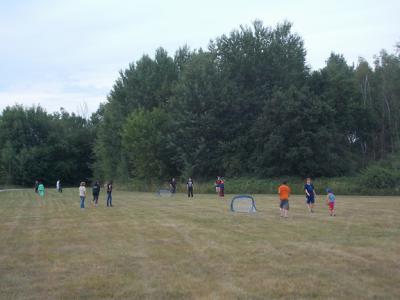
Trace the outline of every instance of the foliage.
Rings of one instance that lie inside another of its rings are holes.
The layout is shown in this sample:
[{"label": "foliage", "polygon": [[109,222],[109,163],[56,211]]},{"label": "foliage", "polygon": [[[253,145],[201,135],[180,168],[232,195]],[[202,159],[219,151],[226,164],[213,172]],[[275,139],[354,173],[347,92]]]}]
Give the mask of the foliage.
[{"label": "foliage", "polygon": [[244,26],[211,40],[207,49],[190,50],[187,45],[180,47],[172,57],[162,48],[157,49],[154,56],[144,55],[121,72],[107,98],[89,121],[65,112],[49,115],[40,107],[27,109],[17,106],[5,110],[0,118],[0,177],[11,184],[27,184],[35,178],[42,177],[52,181],[61,174],[68,181],[91,176],[97,179],[115,179],[121,182],[145,178],[147,183],[180,176],[204,179],[222,175],[232,178],[244,177],[309,176],[356,176],[362,169],[366,185],[369,179],[380,181],[373,183],[378,187],[388,186],[386,178],[391,171],[390,166],[382,165],[388,172],[372,167],[379,161],[384,161],[400,152],[400,51],[391,54],[383,50],[376,57],[373,67],[361,58],[356,66],[348,64],[341,54],[331,53],[323,69],[311,71],[306,62],[306,50],[301,36],[293,32],[291,23],[285,22],[274,27],[264,26],[261,21],[256,21],[250,26]]},{"label": "foliage", "polygon": [[40,107],[25,108],[17,105],[13,107],[9,107],[4,110],[0,118],[0,164],[4,181],[9,184],[32,185],[38,178],[49,184],[55,184],[56,180],[60,179],[66,184],[76,183],[80,180],[89,178],[91,174],[90,168],[93,139],[93,130],[90,123],[82,118],[73,114],[71,115],[64,111],[50,115]]}]

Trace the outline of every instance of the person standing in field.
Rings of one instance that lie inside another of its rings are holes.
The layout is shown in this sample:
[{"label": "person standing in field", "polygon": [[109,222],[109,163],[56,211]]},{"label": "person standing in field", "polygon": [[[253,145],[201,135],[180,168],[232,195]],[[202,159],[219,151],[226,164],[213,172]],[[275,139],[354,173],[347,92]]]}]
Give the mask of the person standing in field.
[{"label": "person standing in field", "polygon": [[314,213],[314,207],[316,194],[315,189],[312,183],[311,178],[307,178],[306,181],[306,185],[305,183],[304,189],[306,196],[306,202],[310,213]]},{"label": "person standing in field", "polygon": [[224,197],[224,181],[222,177],[220,177],[219,190],[219,195],[220,197]]},{"label": "person standing in field", "polygon": [[335,206],[336,198],[331,189],[327,188],[327,196],[326,201],[329,208],[330,216],[336,216],[335,211]]},{"label": "person standing in field", "polygon": [[283,181],[281,185],[279,186],[278,190],[280,201],[280,217],[284,217],[286,218],[288,217],[289,205],[289,199],[291,191],[290,187],[288,186],[286,181]]},{"label": "person standing in field", "polygon": [[190,176],[187,182],[187,188],[188,194],[188,198],[192,197],[193,199],[193,185],[194,187],[193,181],[191,177]]},{"label": "person standing in field", "polygon": [[38,194],[42,197],[44,197],[45,193],[45,188],[43,182],[40,181],[38,185]]},{"label": "person standing in field", "polygon": [[85,203],[86,191],[85,182],[81,182],[80,185],[79,189],[80,203],[80,208],[83,209],[85,208]]},{"label": "person standing in field", "polygon": [[93,186],[92,188],[93,200],[95,207],[99,206],[98,205],[98,201],[100,190],[100,185],[98,181],[96,181]]},{"label": "person standing in field", "polygon": [[217,181],[216,179],[215,184],[216,194],[219,195],[220,191],[220,184],[221,180],[220,176],[217,176]]},{"label": "person standing in field", "polygon": [[112,203],[112,195],[113,183],[111,180],[107,185],[106,187],[107,191],[107,207],[111,207],[113,206]]},{"label": "person standing in field", "polygon": [[176,189],[177,183],[175,178],[172,178],[170,182],[170,190],[172,194],[175,194],[176,193]]},{"label": "person standing in field", "polygon": [[56,188],[59,193],[62,193],[62,190],[61,181],[62,180],[58,179],[56,184]]}]

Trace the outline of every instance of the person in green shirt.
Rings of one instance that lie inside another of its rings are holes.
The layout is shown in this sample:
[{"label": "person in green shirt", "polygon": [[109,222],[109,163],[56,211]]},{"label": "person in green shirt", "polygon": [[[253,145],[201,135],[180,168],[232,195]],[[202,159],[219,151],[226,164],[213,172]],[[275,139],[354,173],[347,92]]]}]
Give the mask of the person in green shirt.
[{"label": "person in green shirt", "polygon": [[45,193],[45,188],[42,182],[40,182],[38,186],[38,192],[41,197],[44,197]]}]

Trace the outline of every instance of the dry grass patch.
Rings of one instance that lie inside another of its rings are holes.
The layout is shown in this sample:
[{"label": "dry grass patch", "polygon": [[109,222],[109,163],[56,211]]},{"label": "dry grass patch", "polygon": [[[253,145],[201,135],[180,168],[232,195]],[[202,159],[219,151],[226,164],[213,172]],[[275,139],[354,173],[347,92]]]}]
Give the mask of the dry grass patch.
[{"label": "dry grass patch", "polygon": [[83,212],[79,208],[79,200],[75,189],[59,194],[51,190],[42,203],[31,190],[0,193],[0,299],[7,299],[311,299],[400,299],[400,201],[399,197],[338,197],[338,217],[329,217],[326,206],[319,201],[315,215],[308,214],[302,197],[296,196],[291,199],[290,219],[286,220],[279,218],[276,196],[255,195],[259,212],[254,215],[229,213],[229,196],[222,200],[212,195],[196,195],[192,201],[180,194],[172,198],[158,198],[153,194],[116,191],[114,197],[115,208],[105,208],[104,193],[99,207],[88,206]]}]

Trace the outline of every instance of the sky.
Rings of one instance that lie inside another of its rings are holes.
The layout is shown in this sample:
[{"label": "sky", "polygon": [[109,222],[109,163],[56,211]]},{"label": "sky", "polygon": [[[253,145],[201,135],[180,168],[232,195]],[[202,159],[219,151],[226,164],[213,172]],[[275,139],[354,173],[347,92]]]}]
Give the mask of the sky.
[{"label": "sky", "polygon": [[106,102],[107,97],[120,71],[146,54],[153,56],[158,47],[163,47],[172,55],[181,46],[187,44],[191,49],[206,48],[210,40],[236,29],[241,25],[250,25],[256,19],[263,21],[264,25],[273,27],[286,20],[293,23],[293,30],[303,38],[307,52],[307,64],[314,70],[322,68],[331,52],[343,54],[349,64],[356,63],[361,56],[371,62],[374,56],[384,49],[393,54],[395,44],[400,41],[400,0],[360,1],[284,0],[278,1],[264,0],[230,1],[204,0],[200,1],[156,0],[139,1],[133,0],[21,0],[17,1],[0,0],[0,112],[7,106],[18,104],[26,106],[40,105],[50,112],[58,111],[62,107],[68,111],[83,114],[95,112],[101,102]]}]

